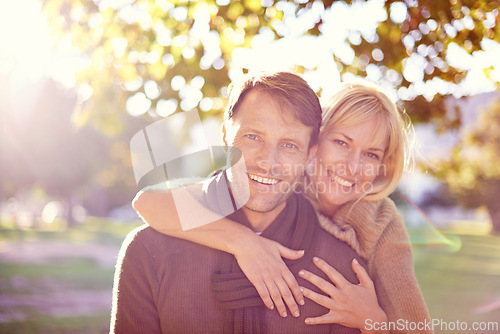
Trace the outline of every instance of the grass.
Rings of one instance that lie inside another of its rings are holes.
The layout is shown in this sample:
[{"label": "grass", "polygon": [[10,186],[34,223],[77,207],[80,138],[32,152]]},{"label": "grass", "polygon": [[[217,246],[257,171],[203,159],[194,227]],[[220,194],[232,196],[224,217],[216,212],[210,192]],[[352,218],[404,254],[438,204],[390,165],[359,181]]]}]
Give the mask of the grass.
[{"label": "grass", "polygon": [[[86,258],[63,259],[57,263],[43,264],[33,264],[29,265],[6,263],[0,263],[0,282],[7,282],[9,279],[22,277],[26,284],[32,288],[36,288],[39,282],[44,280],[49,281],[65,283],[75,289],[105,289],[112,286],[114,269],[100,266],[96,262]],[[20,292],[19,289],[11,288],[12,293]],[[2,289],[2,292],[7,292],[9,289]]]},{"label": "grass", "polygon": [[99,316],[89,317],[70,317],[58,318],[48,317],[38,313],[32,313],[29,318],[29,320],[21,321],[16,321],[3,324],[0,324],[0,332],[3,334],[12,334],[27,333],[36,334],[40,333],[63,334],[71,333],[78,334],[84,334],[109,333],[109,314],[103,314]]},{"label": "grass", "polygon": [[[63,253],[61,258],[47,263],[0,263],[0,298],[11,298],[23,301],[27,298],[31,298],[31,303],[15,303],[11,305],[0,304],[0,318],[10,317],[10,320],[0,322],[0,333],[79,333],[86,334],[105,333],[109,332],[109,309],[76,316],[52,316],[34,305],[34,301],[42,299],[46,296],[48,303],[52,302],[51,294],[56,288],[65,291],[109,291],[110,297],[113,281],[114,267],[101,265],[94,260],[86,257],[65,257]],[[0,242],[17,243],[36,241],[58,242],[63,241],[75,244],[84,244],[90,247],[97,244],[119,246],[128,232],[140,224],[140,222],[125,224],[105,219],[90,218],[86,223],[69,229],[23,230],[3,225],[0,229]],[[16,314],[21,318],[16,320]]]},{"label": "grass", "polygon": [[127,233],[137,226],[141,224],[139,220],[128,223],[123,223],[104,218],[89,217],[85,223],[71,228],[66,228],[62,227],[58,228],[49,227],[41,229],[19,229],[9,225],[0,224],[0,242],[5,240],[12,241],[50,240],[59,240],[77,242],[83,242],[87,243],[94,242],[108,244],[120,245]]},{"label": "grass", "polygon": [[[456,250],[436,247],[415,247],[414,251],[416,275],[420,285],[432,318],[448,321],[463,321],[471,324],[476,321],[495,321],[500,325],[500,308],[488,311],[486,306],[495,303],[500,303],[500,237],[487,235],[457,235],[461,242],[461,247]],[[498,333],[497,330],[490,333]]]},{"label": "grass", "polygon": [[[484,306],[500,300],[500,236],[461,234],[456,233],[447,236],[453,245],[446,247],[424,244],[414,246],[414,254],[416,274],[432,318],[448,321],[463,321],[469,323],[476,321],[500,321],[500,308],[487,312]],[[0,263],[0,295],[17,296],[28,296],[35,291],[43,290],[45,282],[55,282],[59,285],[78,290],[111,290],[114,268],[100,265],[91,259],[77,257],[51,263],[26,265],[14,263]],[[92,245],[97,244],[114,245],[119,246],[128,232],[137,226],[139,222],[123,224],[112,221],[92,218],[86,224],[62,231],[52,230],[43,231],[21,230],[10,228],[0,229],[0,242],[18,242],[34,240],[61,240]],[[106,333],[109,329],[109,310],[85,316],[50,316],[39,310],[25,306],[17,306],[16,311],[25,315],[25,319],[0,323],[0,333]],[[0,316],[13,309],[4,305],[0,307]],[[12,284],[15,280],[25,282],[21,285]],[[481,334],[495,332],[482,331]]]}]

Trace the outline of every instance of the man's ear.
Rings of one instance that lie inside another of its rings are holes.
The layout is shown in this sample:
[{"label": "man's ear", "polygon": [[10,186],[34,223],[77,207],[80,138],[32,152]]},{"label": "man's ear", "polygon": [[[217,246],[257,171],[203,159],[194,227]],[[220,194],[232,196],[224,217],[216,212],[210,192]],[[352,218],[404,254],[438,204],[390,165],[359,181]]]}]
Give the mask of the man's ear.
[{"label": "man's ear", "polygon": [[228,146],[227,140],[226,136],[227,138],[227,129],[226,131],[225,121],[222,125],[221,129],[222,135],[222,139],[224,146]]}]

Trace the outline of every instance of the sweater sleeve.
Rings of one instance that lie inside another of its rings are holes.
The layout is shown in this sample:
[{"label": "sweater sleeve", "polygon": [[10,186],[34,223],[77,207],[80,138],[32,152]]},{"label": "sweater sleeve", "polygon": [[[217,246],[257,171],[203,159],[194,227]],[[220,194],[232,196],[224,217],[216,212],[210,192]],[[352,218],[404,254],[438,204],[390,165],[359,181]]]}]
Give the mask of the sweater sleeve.
[{"label": "sweater sleeve", "polygon": [[369,272],[374,282],[380,304],[386,313],[389,321],[394,326],[395,330],[391,330],[391,334],[402,333],[428,334],[434,332],[430,328],[430,317],[415,276],[410,242],[403,220],[392,202],[390,202],[393,217],[381,235],[373,251],[372,255],[368,260]]},{"label": "sweater sleeve", "polygon": [[140,233],[143,228],[140,228],[133,231],[128,235],[123,244],[119,253],[115,273],[113,291],[113,300],[110,329],[110,333],[161,333],[160,321],[156,305],[156,298],[158,291],[158,283],[151,257],[148,252],[140,237]]}]

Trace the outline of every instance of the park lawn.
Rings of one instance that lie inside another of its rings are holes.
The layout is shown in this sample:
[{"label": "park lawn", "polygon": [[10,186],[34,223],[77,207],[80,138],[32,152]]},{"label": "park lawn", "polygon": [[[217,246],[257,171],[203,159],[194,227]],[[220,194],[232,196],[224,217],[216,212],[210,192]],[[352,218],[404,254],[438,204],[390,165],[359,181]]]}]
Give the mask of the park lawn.
[{"label": "park lawn", "polygon": [[25,333],[36,334],[40,333],[63,334],[73,333],[82,334],[88,334],[109,333],[109,313],[93,316],[59,317],[49,317],[44,314],[36,312],[32,310],[26,310],[30,316],[28,320],[18,322],[0,323],[0,332],[3,334],[14,334]]},{"label": "park lawn", "polygon": [[[484,306],[500,300],[500,236],[457,234],[452,239],[460,241],[462,247],[442,247],[438,245],[414,245],[414,254],[416,275],[429,308],[432,318],[448,321],[462,321],[470,323],[474,321],[500,321],[500,307],[488,312]],[[6,296],[28,296],[34,291],[42,289],[47,281],[80,291],[111,291],[114,268],[103,266],[86,258],[77,257],[54,263],[48,263],[27,265],[11,263],[0,263],[0,294]],[[67,315],[58,316],[50,315],[38,309],[25,306],[19,307],[15,310],[26,317],[20,320],[0,321],[0,333],[106,333],[109,329],[109,309],[87,315]],[[0,230],[0,241],[11,240],[21,241],[26,240],[69,240],[76,243],[88,243],[90,247],[96,244],[112,244],[118,247],[127,233],[140,223],[122,224],[107,220],[92,219],[86,224],[62,231],[23,231],[8,229]],[[2,304],[0,308],[0,320],[10,307]],[[19,285],[11,284],[17,279],[28,283]],[[480,333],[496,333],[484,331]]]},{"label": "park lawn", "polygon": [[[0,305],[0,333],[71,333],[92,334],[109,332],[111,301],[114,267],[100,264],[92,258],[62,255],[50,262],[32,263],[24,263],[0,262],[0,298],[4,300]],[[137,221],[130,224],[120,223],[105,219],[91,218],[87,223],[69,229],[21,230],[4,226],[0,231],[0,242],[5,243],[44,242],[48,244],[52,242],[69,242],[69,244],[83,244],[92,247],[96,245],[114,245],[117,250],[128,232],[141,223]],[[82,307],[70,307],[69,311],[64,311],[64,292],[71,293],[72,301],[80,295],[84,299],[93,298],[95,292],[97,298],[109,296],[109,301],[102,308],[102,303],[90,303],[83,301]],[[44,307],[44,299],[53,306]],[[60,301],[54,303],[54,292]],[[73,309],[78,310],[77,314],[70,314]],[[96,311],[91,310],[95,305],[99,306]]]},{"label": "park lawn", "polygon": [[[54,315],[53,302],[54,284],[60,291],[70,291],[74,293],[79,291],[83,298],[86,292],[103,291],[111,296],[114,268],[103,267],[85,258],[74,258],[74,259],[52,264],[40,264],[28,265],[0,263],[0,283],[1,289],[0,293],[3,299],[8,298],[13,300],[13,305],[6,305],[2,303],[0,307],[0,316],[3,314],[10,317],[12,321],[0,323],[0,333],[107,333],[109,329],[110,304],[108,310],[104,310],[81,315],[72,316],[63,311],[65,314],[61,316]],[[49,301],[49,306],[44,306],[45,301]],[[20,319],[16,320],[15,314],[20,315]],[[60,304],[57,309],[61,310]]]},{"label": "park lawn", "polygon": [[[416,275],[420,285],[432,318],[447,321],[462,321],[471,324],[476,321],[495,321],[500,327],[500,236],[484,235],[456,235],[462,246],[457,250],[452,250],[436,246],[414,246],[414,254]],[[499,329],[492,331],[481,331],[481,333],[500,333]]]}]

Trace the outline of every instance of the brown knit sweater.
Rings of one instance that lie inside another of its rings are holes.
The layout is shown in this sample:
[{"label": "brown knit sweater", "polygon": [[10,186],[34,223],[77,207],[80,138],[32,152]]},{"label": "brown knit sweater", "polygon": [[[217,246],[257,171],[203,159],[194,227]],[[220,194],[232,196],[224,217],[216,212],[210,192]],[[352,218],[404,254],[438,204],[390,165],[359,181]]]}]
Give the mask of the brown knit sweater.
[{"label": "brown knit sweater", "polygon": [[[318,213],[320,223],[323,228],[334,236],[350,245],[359,255],[367,261],[369,274],[374,282],[380,305],[387,315],[390,322],[396,322],[401,319],[417,323],[431,320],[414,274],[413,261],[409,239],[403,220],[392,200],[386,198],[379,201],[371,201],[361,200],[356,203],[352,202],[342,206],[334,215],[332,220]],[[407,331],[394,330],[390,333],[413,333],[417,334],[434,333],[429,330]]]}]

